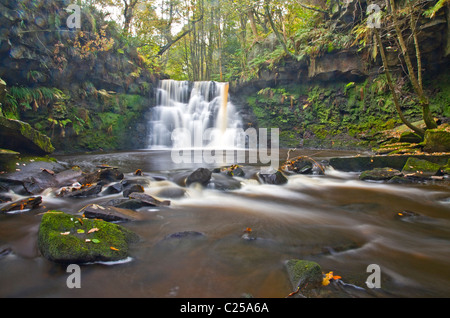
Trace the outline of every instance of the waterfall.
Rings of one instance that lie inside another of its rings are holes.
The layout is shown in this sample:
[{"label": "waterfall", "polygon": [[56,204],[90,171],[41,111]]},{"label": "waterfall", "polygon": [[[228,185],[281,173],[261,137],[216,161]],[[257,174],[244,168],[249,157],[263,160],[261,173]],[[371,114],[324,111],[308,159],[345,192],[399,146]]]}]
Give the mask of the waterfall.
[{"label": "waterfall", "polygon": [[149,145],[151,149],[160,148],[203,148],[226,149],[240,147],[236,143],[236,133],[242,126],[241,119],[234,106],[228,99],[228,83],[209,81],[191,82],[187,81],[161,80],[157,89],[156,105],[151,111],[149,126],[150,128]]}]

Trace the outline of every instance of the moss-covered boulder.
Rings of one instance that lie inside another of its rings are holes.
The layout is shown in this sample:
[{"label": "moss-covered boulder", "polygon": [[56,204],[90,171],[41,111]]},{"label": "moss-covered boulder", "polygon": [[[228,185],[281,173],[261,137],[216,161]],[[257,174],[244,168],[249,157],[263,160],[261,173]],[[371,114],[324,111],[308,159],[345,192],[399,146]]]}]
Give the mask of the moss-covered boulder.
[{"label": "moss-covered boulder", "polygon": [[322,286],[323,276],[321,266],[317,263],[312,261],[304,260],[293,259],[286,261],[285,265],[288,273],[288,275],[294,289],[300,288],[301,289],[305,288],[312,289]]},{"label": "moss-covered boulder", "polygon": [[0,147],[20,152],[20,153],[38,155],[46,155],[52,153],[55,149],[53,146],[49,137],[42,134],[35,129],[31,127],[31,125],[22,121],[9,119],[0,116]]},{"label": "moss-covered boulder", "polygon": [[429,161],[411,157],[409,157],[402,170],[403,175],[412,175],[420,177],[428,177],[435,176],[441,168],[441,165],[433,163]]},{"label": "moss-covered boulder", "polygon": [[425,135],[424,144],[425,142],[424,151],[427,152],[450,152],[450,127],[446,127],[445,129],[440,128],[436,129],[430,129],[426,131]]},{"label": "moss-covered boulder", "polygon": [[364,171],[360,174],[359,179],[364,181],[368,180],[377,181],[382,181],[389,180],[395,177],[402,176],[402,172],[392,168],[386,167],[384,168],[375,168],[371,170]]},{"label": "moss-covered boulder", "polygon": [[419,143],[423,141],[423,138],[417,134],[413,132],[409,131],[405,131],[407,132],[404,132],[400,135],[399,142],[412,143]]},{"label": "moss-covered boulder", "polygon": [[118,224],[111,223],[101,220],[84,218],[58,211],[51,211],[44,214],[41,221],[38,234],[38,246],[41,253],[48,260],[59,263],[86,263],[100,261],[116,261],[128,258],[129,244],[138,241],[138,236],[133,232]]}]

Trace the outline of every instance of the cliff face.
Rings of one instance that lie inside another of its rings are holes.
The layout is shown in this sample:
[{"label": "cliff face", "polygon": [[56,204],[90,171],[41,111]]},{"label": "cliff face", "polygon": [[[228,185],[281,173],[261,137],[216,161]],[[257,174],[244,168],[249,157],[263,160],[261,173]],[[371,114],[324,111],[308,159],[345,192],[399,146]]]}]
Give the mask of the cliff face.
[{"label": "cliff face", "polygon": [[77,151],[139,147],[145,142],[145,119],[142,115],[150,105],[154,86],[158,76],[149,71],[145,59],[131,42],[123,37],[117,25],[113,22],[107,22],[101,13],[90,7],[81,7],[81,29],[69,28],[67,20],[73,12],[66,10],[72,1],[66,0],[0,0],[0,77],[6,84],[6,94],[1,93],[1,104],[0,113],[7,117],[24,121],[30,123],[32,127],[49,136],[57,151]]},{"label": "cliff face", "polygon": [[[315,54],[296,52],[302,58],[285,57],[273,66],[260,68],[257,77],[245,82],[233,84],[231,91],[235,97],[237,105],[241,105],[245,120],[250,126],[271,127],[279,127],[281,131],[281,144],[285,147],[295,147],[304,146],[332,148],[361,147],[371,147],[372,135],[383,129],[390,129],[400,124],[384,74],[380,53],[375,50],[376,46],[373,37],[368,36],[365,47],[358,44],[343,48],[336,48],[331,45],[321,50],[309,50]],[[447,122],[450,115],[450,102],[447,70],[450,63],[450,37],[449,8],[443,8],[431,19],[421,15],[416,24],[424,77],[424,87],[430,97],[433,115],[443,122]],[[402,93],[404,111],[410,120],[418,122],[421,118],[421,111],[412,92],[407,88],[406,69],[401,52],[398,47],[394,28],[391,20],[385,20],[381,30],[390,70],[399,78],[398,86]],[[329,33],[351,34],[355,28],[365,22],[368,1],[346,1],[345,6],[335,12],[326,23]],[[416,65],[415,47],[407,23],[403,28],[413,66]],[[266,42],[255,44],[253,56],[273,46],[273,39],[268,38]],[[374,1],[381,9],[385,11],[386,1]]]}]

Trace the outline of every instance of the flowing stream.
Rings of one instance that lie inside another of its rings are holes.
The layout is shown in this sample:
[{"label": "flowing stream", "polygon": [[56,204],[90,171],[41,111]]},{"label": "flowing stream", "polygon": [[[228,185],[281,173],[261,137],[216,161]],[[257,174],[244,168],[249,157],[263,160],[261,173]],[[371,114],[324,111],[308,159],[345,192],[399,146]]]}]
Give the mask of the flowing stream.
[{"label": "flowing stream", "polygon": [[[91,198],[58,198],[50,191],[43,194],[43,209],[0,216],[0,297],[241,297],[249,294],[255,297],[286,297],[293,289],[283,263],[289,259],[304,259],[317,261],[325,272],[333,271],[345,285],[337,291],[331,288],[316,297],[447,297],[450,292],[450,192],[447,184],[441,183],[430,184],[398,185],[358,181],[358,173],[346,173],[327,168],[325,176],[290,175],[286,185],[270,185],[257,183],[251,176],[258,171],[258,166],[244,166],[246,178],[230,178],[214,173],[212,179],[226,185],[239,181],[242,187],[228,190],[179,186],[179,181],[195,169],[196,165],[184,166],[172,164],[168,150],[141,150],[143,151],[66,156],[58,156],[58,160],[67,166],[78,165],[85,171],[92,170],[99,164],[107,164],[119,167],[131,179],[136,169],[142,169],[148,182],[145,191],[171,200],[171,206],[161,208],[149,207],[138,210],[146,217],[143,221],[121,223],[141,236],[141,241],[131,246],[130,259],[123,263],[81,265],[81,289],[69,289],[66,284],[68,274],[65,267],[48,261],[39,255],[36,242],[41,213],[49,209],[58,209],[74,214],[82,207],[90,203],[101,204],[113,198],[121,198],[121,194],[107,195],[103,193]],[[366,270],[369,264],[378,264],[381,270],[381,289],[370,289],[364,284],[369,274]],[[311,151],[298,151],[289,155],[310,155],[318,160],[353,154],[349,152]],[[181,240],[164,240],[167,235],[187,231],[203,234],[188,236]],[[406,210],[415,212],[420,216],[398,219],[395,214]],[[256,240],[246,240],[242,236],[246,228],[251,228]]]}]

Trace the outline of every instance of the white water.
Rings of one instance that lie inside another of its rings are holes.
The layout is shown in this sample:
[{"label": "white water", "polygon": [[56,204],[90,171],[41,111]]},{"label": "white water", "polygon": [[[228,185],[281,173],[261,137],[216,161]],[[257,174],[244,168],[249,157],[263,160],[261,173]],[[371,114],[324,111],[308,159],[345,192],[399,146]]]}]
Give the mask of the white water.
[{"label": "white water", "polygon": [[195,82],[168,80],[161,80],[157,92],[157,105],[153,108],[149,124],[150,128],[149,145],[150,149],[173,148],[177,149],[188,148],[202,148],[227,149],[236,147],[236,130],[242,127],[241,119],[234,106],[228,99],[228,83],[212,82]]}]

